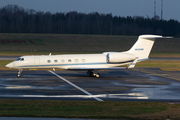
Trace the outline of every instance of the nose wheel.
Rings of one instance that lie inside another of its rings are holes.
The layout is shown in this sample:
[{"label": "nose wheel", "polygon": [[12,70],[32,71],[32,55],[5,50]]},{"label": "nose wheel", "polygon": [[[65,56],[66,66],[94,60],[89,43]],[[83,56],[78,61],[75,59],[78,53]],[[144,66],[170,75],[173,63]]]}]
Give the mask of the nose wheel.
[{"label": "nose wheel", "polygon": [[17,77],[20,77],[23,70],[24,69],[19,69]]}]

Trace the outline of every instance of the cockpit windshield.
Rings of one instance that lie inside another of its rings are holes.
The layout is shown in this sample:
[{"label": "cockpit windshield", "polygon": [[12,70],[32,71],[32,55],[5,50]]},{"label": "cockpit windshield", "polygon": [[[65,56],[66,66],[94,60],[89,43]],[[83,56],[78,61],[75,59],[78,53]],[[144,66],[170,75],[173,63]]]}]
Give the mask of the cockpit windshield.
[{"label": "cockpit windshield", "polygon": [[19,58],[17,59],[15,60],[17,61],[24,61],[24,58]]},{"label": "cockpit windshield", "polygon": [[18,59],[15,60],[18,61],[22,58],[18,58]]}]

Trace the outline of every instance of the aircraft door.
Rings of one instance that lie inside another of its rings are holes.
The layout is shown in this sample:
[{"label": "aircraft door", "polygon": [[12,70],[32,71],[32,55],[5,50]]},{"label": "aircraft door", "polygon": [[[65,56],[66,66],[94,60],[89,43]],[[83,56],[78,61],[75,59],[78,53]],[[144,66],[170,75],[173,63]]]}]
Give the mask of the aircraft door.
[{"label": "aircraft door", "polygon": [[38,57],[37,57],[35,58],[34,59],[34,67],[39,67],[40,63],[40,61]]}]

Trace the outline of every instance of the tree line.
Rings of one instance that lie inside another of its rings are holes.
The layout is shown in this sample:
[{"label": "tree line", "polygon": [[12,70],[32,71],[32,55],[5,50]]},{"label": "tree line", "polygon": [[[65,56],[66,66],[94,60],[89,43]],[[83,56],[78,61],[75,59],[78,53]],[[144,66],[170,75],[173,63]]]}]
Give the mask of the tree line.
[{"label": "tree line", "polygon": [[169,35],[174,36],[180,36],[180,23],[176,20],[170,19],[172,20],[162,20],[157,16],[152,18],[139,16],[133,16],[135,17],[127,16],[129,17],[114,16],[110,13],[111,14],[101,14],[97,12],[93,12],[88,14],[83,13],[79,13],[75,11],[73,11],[66,13],[61,12],[53,13],[48,12],[36,11],[32,9],[25,9],[19,6],[15,5],[8,5],[0,8],[0,33],[41,33],[64,34],[88,34],[111,35],[129,35],[152,34]]}]

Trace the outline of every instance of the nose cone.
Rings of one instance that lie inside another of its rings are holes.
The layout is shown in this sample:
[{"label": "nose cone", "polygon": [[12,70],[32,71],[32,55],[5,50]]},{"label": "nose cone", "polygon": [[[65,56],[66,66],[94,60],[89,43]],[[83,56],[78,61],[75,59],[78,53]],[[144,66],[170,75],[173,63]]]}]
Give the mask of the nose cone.
[{"label": "nose cone", "polygon": [[6,67],[11,68],[15,65],[12,63],[10,63],[6,65]]}]

